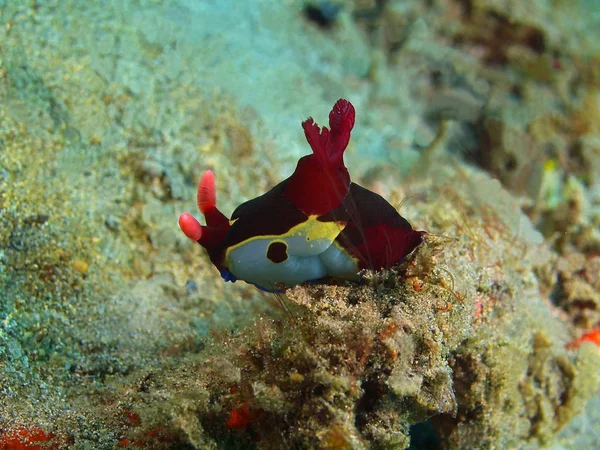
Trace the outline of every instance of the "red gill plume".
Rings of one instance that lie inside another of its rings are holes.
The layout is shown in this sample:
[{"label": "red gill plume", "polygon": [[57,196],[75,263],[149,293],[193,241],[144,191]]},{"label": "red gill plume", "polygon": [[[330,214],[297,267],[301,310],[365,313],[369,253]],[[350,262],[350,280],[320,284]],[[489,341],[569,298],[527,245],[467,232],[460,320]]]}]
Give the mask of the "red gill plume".
[{"label": "red gill plume", "polygon": [[343,156],[350,139],[351,132],[355,122],[355,110],[352,104],[343,98],[336,102],[329,115],[329,123],[330,129],[324,126],[320,128],[311,117],[302,123],[306,139],[311,147],[313,154],[300,159],[295,171],[287,181],[284,195],[293,202],[295,206],[307,215],[322,215],[338,207],[348,191],[350,184],[350,178],[343,161]]}]

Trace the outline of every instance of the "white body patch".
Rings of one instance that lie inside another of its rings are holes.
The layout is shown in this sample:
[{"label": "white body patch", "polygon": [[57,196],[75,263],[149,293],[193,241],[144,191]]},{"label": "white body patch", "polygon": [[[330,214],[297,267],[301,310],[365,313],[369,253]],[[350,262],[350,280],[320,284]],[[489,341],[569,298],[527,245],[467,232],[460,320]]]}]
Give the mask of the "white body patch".
[{"label": "white body patch", "polygon": [[[283,284],[287,286],[292,286],[306,281],[318,279],[327,276],[327,269],[318,255],[329,247],[331,243],[326,240],[317,240],[308,245],[304,237],[276,238],[254,239],[228,252],[229,269],[239,279],[256,284],[262,287],[272,289],[276,288],[275,284]],[[288,246],[287,252],[288,256],[287,260],[276,264],[267,258],[268,246],[274,242],[285,242]]]},{"label": "white body patch", "polygon": [[[312,216],[310,219],[293,228],[287,234],[276,236],[260,236],[250,239],[228,249],[226,256],[227,267],[236,278],[269,289],[277,289],[278,284],[292,286],[330,276],[338,278],[355,279],[358,269],[355,261],[333,241],[345,226],[332,222],[321,222]],[[269,248],[272,244],[278,246],[272,248],[269,254]]]},{"label": "white body patch", "polygon": [[333,243],[327,250],[320,255],[321,260],[327,268],[327,273],[330,277],[352,280],[357,279],[358,269],[357,263],[351,256],[335,243]]}]

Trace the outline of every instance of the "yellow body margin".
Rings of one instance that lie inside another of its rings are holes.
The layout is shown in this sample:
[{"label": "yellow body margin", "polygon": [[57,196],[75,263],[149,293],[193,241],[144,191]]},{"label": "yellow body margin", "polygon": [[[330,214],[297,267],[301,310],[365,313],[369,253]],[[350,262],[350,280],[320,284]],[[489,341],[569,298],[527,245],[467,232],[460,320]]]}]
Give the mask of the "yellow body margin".
[{"label": "yellow body margin", "polygon": [[317,220],[317,215],[309,216],[307,220],[293,227],[284,234],[276,235],[257,235],[243,241],[226,249],[225,262],[228,267],[230,252],[243,246],[250,242],[259,239],[271,239],[274,241],[284,241],[285,238],[296,236],[304,236],[309,246],[311,240],[326,239],[333,243],[339,234],[346,226],[346,222],[324,222]]}]

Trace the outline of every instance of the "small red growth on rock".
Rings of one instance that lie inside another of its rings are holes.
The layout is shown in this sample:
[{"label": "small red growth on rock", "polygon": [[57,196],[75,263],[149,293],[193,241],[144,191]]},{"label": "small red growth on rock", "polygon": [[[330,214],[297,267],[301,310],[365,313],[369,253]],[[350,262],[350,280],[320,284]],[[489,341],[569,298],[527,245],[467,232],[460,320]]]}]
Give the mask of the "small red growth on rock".
[{"label": "small red growth on rock", "polygon": [[226,426],[230,429],[237,429],[246,428],[250,424],[254,417],[254,414],[249,410],[247,402],[241,406],[229,412],[229,418],[226,423]]},{"label": "small red growth on rock", "polygon": [[413,289],[418,292],[420,292],[423,288],[423,282],[415,278],[413,281]]},{"label": "small red growth on rock", "polygon": [[127,421],[127,425],[131,427],[137,427],[141,425],[141,420],[140,415],[128,409],[125,409],[124,412],[125,417]]},{"label": "small red growth on rock", "polygon": [[400,324],[398,323],[392,322],[387,326],[385,330],[384,330],[380,333],[379,337],[381,340],[386,339],[389,337],[399,328]]},{"label": "small red growth on rock", "polygon": [[164,430],[160,427],[156,427],[146,432],[147,436],[153,438],[158,437],[160,437],[164,434]]},{"label": "small red growth on rock", "polygon": [[447,312],[452,310],[452,305],[451,303],[446,301],[443,305],[439,306],[437,306],[437,311],[442,312]]},{"label": "small red growth on rock", "polygon": [[0,432],[0,450],[29,450],[58,449],[58,443],[51,443],[55,440],[55,435],[47,433],[36,427],[29,428],[21,427],[5,432]]},{"label": "small red growth on rock", "polygon": [[586,342],[590,342],[594,344],[600,348],[600,329],[597,328],[587,332],[582,335],[581,337],[567,345],[567,349],[577,349],[582,343]]}]

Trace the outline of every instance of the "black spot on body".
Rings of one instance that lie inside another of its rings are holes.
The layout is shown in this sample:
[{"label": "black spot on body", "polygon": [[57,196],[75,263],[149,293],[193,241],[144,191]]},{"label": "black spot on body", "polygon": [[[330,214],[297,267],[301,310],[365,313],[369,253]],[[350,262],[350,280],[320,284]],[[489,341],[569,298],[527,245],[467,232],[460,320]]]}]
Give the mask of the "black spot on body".
[{"label": "black spot on body", "polygon": [[288,258],[287,249],[287,245],[283,242],[272,242],[269,246],[267,250],[267,258],[274,263],[280,263],[285,262]]}]

